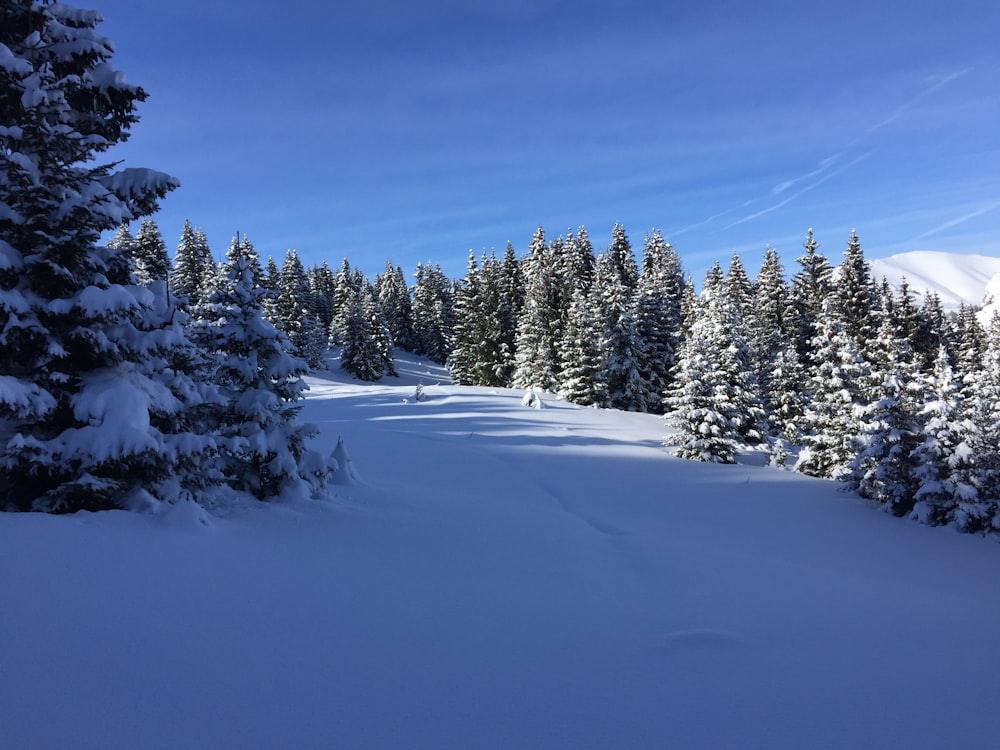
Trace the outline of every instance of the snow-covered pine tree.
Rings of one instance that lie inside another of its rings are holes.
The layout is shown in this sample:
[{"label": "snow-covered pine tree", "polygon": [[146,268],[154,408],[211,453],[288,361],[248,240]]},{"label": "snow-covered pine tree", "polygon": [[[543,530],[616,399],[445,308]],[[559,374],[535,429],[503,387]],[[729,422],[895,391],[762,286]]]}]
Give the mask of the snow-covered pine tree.
[{"label": "snow-covered pine tree", "polygon": [[372,289],[368,284],[364,284],[352,300],[345,323],[341,353],[341,364],[343,369],[357,379],[372,382],[380,380],[384,375],[396,375],[392,354],[392,345],[391,334],[374,297]]},{"label": "snow-covered pine tree", "polygon": [[642,343],[643,358],[639,366],[643,395],[639,410],[654,413],[663,413],[662,397],[671,382],[671,372],[676,363],[680,342],[682,315],[683,275],[680,260],[671,245],[665,242],[659,230],[654,230],[645,240],[641,274],[637,285],[634,302],[637,335]]},{"label": "snow-covered pine tree", "polygon": [[646,405],[646,389],[643,382],[643,368],[646,360],[645,343],[639,336],[635,302],[635,294],[638,281],[638,268],[623,226],[616,224],[612,232],[612,242],[607,252],[599,255],[596,262],[593,288],[597,311],[602,325],[600,348],[603,358],[601,378],[607,393],[605,406],[626,410],[640,410]]},{"label": "snow-covered pine tree", "polygon": [[742,337],[736,308],[727,298],[722,284],[707,286],[700,296],[689,334],[683,343],[674,381],[664,398],[667,421],[679,427],[679,432],[667,438],[666,445],[678,445],[676,455],[689,459],[733,464],[738,446],[746,442],[760,442],[763,438],[760,429],[763,415],[745,354],[746,344]]},{"label": "snow-covered pine tree", "polygon": [[216,265],[203,232],[193,228],[189,220],[185,220],[175,256],[173,270],[170,276],[170,288],[181,304],[191,306],[203,301],[213,284],[216,273]]},{"label": "snow-covered pine tree", "polygon": [[327,262],[323,261],[320,265],[313,265],[307,273],[311,311],[316,318],[318,326],[322,329],[324,342],[328,336],[329,328],[332,321],[332,306],[334,291],[336,283],[335,277]]},{"label": "snow-covered pine tree", "polygon": [[[977,503],[981,500],[983,489],[976,471],[975,445],[978,437],[976,425],[964,415],[966,411],[961,392],[961,383],[954,375],[946,348],[941,346],[931,374],[920,377],[924,393],[920,417],[922,422],[921,439],[910,457],[915,487],[911,517],[929,525],[940,525],[956,521],[956,515],[960,504]],[[963,522],[969,517],[963,515]]]},{"label": "snow-covered pine tree", "polygon": [[915,351],[920,358],[922,372],[929,373],[933,371],[936,358],[941,346],[944,345],[947,328],[947,323],[940,297],[934,290],[925,290],[919,316],[919,326],[913,342]]},{"label": "snow-covered pine tree", "polygon": [[[753,287],[752,300],[746,320],[746,328],[752,365],[767,420],[773,432],[782,435],[791,442],[798,440],[795,424],[800,416],[803,399],[801,371],[794,348],[790,346],[791,322],[789,292],[777,251],[768,246],[765,251],[764,260]],[[790,347],[795,357],[789,357]]]},{"label": "snow-covered pine tree", "polygon": [[820,245],[814,238],[812,229],[809,229],[803,246],[805,253],[796,259],[801,268],[793,277],[791,286],[790,299],[794,324],[794,343],[801,362],[808,366],[812,343],[819,331],[819,325],[824,316],[824,310],[833,288],[833,269],[825,256],[819,252]]},{"label": "snow-covered pine tree", "polygon": [[133,264],[134,271],[138,283],[144,286],[148,286],[157,281],[168,281],[170,266],[170,261],[165,244],[157,224],[153,219],[143,218],[140,223],[136,236]]},{"label": "snow-covered pine tree", "polygon": [[416,284],[413,297],[412,312],[414,339],[416,343],[416,352],[439,364],[445,364],[450,352],[454,321],[453,314],[454,297],[452,285],[441,269],[439,265],[432,267],[418,264]]},{"label": "snow-covered pine tree", "polygon": [[120,254],[130,259],[135,258],[136,248],[136,241],[127,224],[122,224],[117,229],[114,235],[107,243],[107,247],[114,251],[116,255]]},{"label": "snow-covered pine tree", "polygon": [[309,329],[316,327],[316,319],[311,314],[312,303],[306,271],[295,250],[286,251],[286,256],[279,273],[277,293],[273,305],[273,322],[277,328],[285,333],[299,354],[303,356]]},{"label": "snow-covered pine tree", "polygon": [[481,305],[480,272],[474,253],[470,250],[465,277],[457,282],[455,291],[454,314],[455,321],[453,330],[452,349],[447,362],[448,369],[454,381],[461,385],[483,385],[479,381],[483,342],[481,334],[482,310]]},{"label": "snow-covered pine tree", "polygon": [[510,381],[511,356],[504,339],[504,313],[501,295],[502,267],[493,255],[483,254],[480,265],[476,265],[475,256],[470,252],[467,274],[455,287],[454,322],[451,353],[448,360],[448,366],[453,378],[463,384],[502,387]]},{"label": "snow-covered pine tree", "polygon": [[557,394],[573,403],[586,406],[604,404],[608,395],[601,379],[603,360],[599,346],[599,334],[601,327],[595,319],[591,304],[591,296],[581,279],[571,299],[558,348],[560,367],[560,382]]},{"label": "snow-covered pine tree", "polygon": [[522,309],[517,324],[514,371],[512,377],[512,386],[516,388],[534,387],[543,390],[555,391],[558,384],[558,340],[553,336],[558,327],[561,311],[552,308],[553,290],[558,282],[553,256],[546,242],[543,228],[539,226],[531,241],[530,252],[523,267],[524,292]]},{"label": "snow-covered pine tree", "polygon": [[111,67],[112,43],[97,32],[99,14],[56,3],[7,2],[0,5],[0,102],[0,181],[0,488],[0,508],[24,510],[68,511],[122,507],[141,497],[170,498],[169,480],[198,447],[173,434],[184,407],[164,378],[151,375],[148,361],[173,341],[156,330],[154,292],[130,284],[129,261],[121,252],[96,245],[102,232],[155,211],[158,199],[179,184],[165,174],[143,169],[114,170],[114,164],[90,165],[99,155],[126,139],[137,118],[134,107],[147,96]]},{"label": "snow-covered pine tree", "polygon": [[300,402],[307,387],[301,376],[306,372],[306,363],[294,355],[288,338],[263,317],[263,301],[271,293],[260,285],[252,248],[238,243],[230,257],[224,283],[198,310],[199,320],[192,328],[192,336],[211,359],[213,379],[219,390],[221,404],[215,416],[220,449],[219,470],[232,488],[265,500],[291,496],[319,496],[325,487],[331,467],[327,459],[307,447],[307,441],[319,431],[313,424],[298,422]]},{"label": "snow-covered pine tree", "polygon": [[849,463],[855,452],[853,441],[858,431],[857,423],[861,400],[859,379],[863,371],[861,358],[857,351],[853,338],[847,335],[831,301],[827,300],[819,320],[819,331],[812,341],[807,389],[811,396],[801,423],[803,448],[795,465],[794,470],[817,477],[840,478],[848,469]]},{"label": "snow-covered pine tree", "polygon": [[754,302],[754,289],[738,254],[734,252],[723,283],[725,291],[730,303],[734,305],[737,313],[742,320],[747,320],[752,313]]},{"label": "snow-covered pine tree", "polygon": [[916,380],[915,358],[904,330],[896,325],[891,316],[882,314],[876,334],[864,347],[866,358],[859,380],[860,397],[864,406],[857,411],[860,428],[854,443],[855,452],[845,479],[862,496],[884,504],[889,511],[898,516],[908,515],[913,507],[917,483],[913,455],[921,439],[921,425],[918,415],[921,399]]},{"label": "snow-covered pine tree", "polygon": [[[516,351],[517,324],[524,305],[524,289],[521,263],[517,257],[512,244],[508,241],[500,265],[500,279],[499,283],[501,299],[502,340],[506,348],[510,353],[510,360],[507,366],[508,375],[505,384],[509,385],[513,373]],[[586,247],[591,248],[583,229],[578,237],[578,246],[586,242]]]},{"label": "snow-covered pine tree", "polygon": [[[970,450],[969,459],[961,467],[962,471],[955,481],[964,490],[953,515],[954,523],[961,529],[968,531],[1000,530],[1000,317],[994,314],[987,328],[978,327],[974,317],[964,323],[966,335],[973,339],[982,339],[963,350],[965,358],[969,358],[977,345],[981,347],[978,365],[973,369],[967,369],[960,376],[963,406],[962,415],[971,426],[966,437]],[[977,494],[970,491],[972,487],[978,488]]]},{"label": "snow-covered pine tree", "polygon": [[872,311],[875,305],[874,294],[870,268],[865,259],[857,233],[853,229],[843,259],[836,272],[832,293],[835,307],[845,327],[845,332],[854,338],[859,345],[874,333],[874,326],[871,319]]},{"label": "snow-covered pine tree", "polygon": [[387,260],[384,273],[377,276],[375,284],[377,299],[390,330],[395,346],[406,351],[413,351],[414,340],[410,291],[401,267],[392,265],[391,261]]}]

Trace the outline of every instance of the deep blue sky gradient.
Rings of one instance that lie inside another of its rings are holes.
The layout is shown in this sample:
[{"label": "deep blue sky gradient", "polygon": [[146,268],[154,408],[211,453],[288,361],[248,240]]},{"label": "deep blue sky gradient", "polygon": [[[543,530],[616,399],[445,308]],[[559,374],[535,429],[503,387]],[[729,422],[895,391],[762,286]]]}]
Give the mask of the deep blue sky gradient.
[{"label": "deep blue sky gradient", "polygon": [[270,2],[201,0],[94,0],[105,21],[101,28],[117,45],[115,64],[151,94],[130,142],[113,153],[128,165],[160,168],[183,181],[156,218],[170,247],[175,247],[185,217],[204,230],[218,257],[237,230],[247,233],[264,258],[295,248],[306,263],[347,258],[373,276],[389,257],[409,272],[418,261],[438,262],[450,276],[462,276],[469,250],[503,249],[508,240],[522,253],[539,223],[551,238],[584,224],[598,249],[607,245],[613,223],[623,223],[638,254],[647,231],[660,227],[698,283],[715,257],[726,266],[735,250],[754,275],[766,244],[775,246],[790,272],[810,226],[832,260],[838,261],[854,227],[869,258],[920,249],[1000,255],[1000,5],[984,2],[651,2],[400,0]]}]

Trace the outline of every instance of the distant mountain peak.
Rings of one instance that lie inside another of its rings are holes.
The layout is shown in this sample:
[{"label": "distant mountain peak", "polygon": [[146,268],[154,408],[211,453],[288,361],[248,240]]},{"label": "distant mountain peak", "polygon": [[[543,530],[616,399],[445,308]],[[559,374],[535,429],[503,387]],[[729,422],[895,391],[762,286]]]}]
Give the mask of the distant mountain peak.
[{"label": "distant mountain peak", "polygon": [[[937,293],[945,310],[956,310],[963,304],[977,306],[983,306],[987,288],[991,281],[1000,274],[1000,257],[932,251],[912,251],[869,261],[874,279],[880,280],[884,277],[896,288],[904,277],[914,295],[922,299],[927,290]],[[1000,291],[1000,285],[993,290],[994,296]]]}]

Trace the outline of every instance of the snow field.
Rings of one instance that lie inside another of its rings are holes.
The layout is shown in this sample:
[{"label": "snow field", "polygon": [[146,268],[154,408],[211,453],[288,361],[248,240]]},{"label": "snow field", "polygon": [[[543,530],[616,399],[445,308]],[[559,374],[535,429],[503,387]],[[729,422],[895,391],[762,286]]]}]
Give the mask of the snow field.
[{"label": "snow field", "polygon": [[[362,483],[338,487],[331,502],[246,506],[212,517],[191,503],[149,517],[117,512],[68,516],[0,514],[0,558],[6,603],[0,609],[0,716],[5,748],[337,747],[342,748],[779,748],[994,748],[999,729],[1000,603],[995,595],[1000,549],[988,540],[893,519],[826,482],[758,466],[705,465],[670,458],[660,444],[666,429],[657,417],[576,407],[543,394],[544,410],[521,406],[522,391],[451,387],[441,369],[403,358],[399,376],[375,385],[352,383],[336,371],[312,378],[302,417],[319,425],[326,453],[342,435]],[[413,401],[415,383],[422,382],[427,400]]]}]

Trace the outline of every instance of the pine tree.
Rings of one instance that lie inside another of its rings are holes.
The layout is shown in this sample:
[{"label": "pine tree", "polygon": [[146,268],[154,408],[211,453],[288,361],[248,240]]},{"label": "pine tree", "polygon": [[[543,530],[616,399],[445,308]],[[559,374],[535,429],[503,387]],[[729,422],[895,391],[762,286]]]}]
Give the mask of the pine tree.
[{"label": "pine tree", "polygon": [[600,326],[595,319],[591,304],[591,296],[582,283],[576,289],[571,299],[558,348],[560,367],[560,381],[557,392],[562,397],[573,403],[585,406],[600,405],[607,401],[607,393],[602,380],[603,359],[600,348],[599,334]]},{"label": "pine tree", "polygon": [[233,489],[249,493],[261,500],[290,496],[317,496],[323,491],[331,468],[329,462],[307,446],[307,441],[318,432],[314,425],[298,421],[300,402],[307,387],[301,376],[306,372],[306,363],[294,355],[288,338],[263,318],[263,303],[269,292],[260,285],[255,269],[255,255],[242,255],[240,248],[252,254],[252,247],[236,243],[236,249],[230,256],[224,284],[198,310],[200,319],[193,327],[192,335],[211,359],[213,379],[220,391],[220,405],[216,415],[221,473]]},{"label": "pine tree", "polygon": [[857,234],[853,230],[842,261],[837,271],[833,289],[833,296],[835,308],[845,327],[845,332],[854,338],[858,345],[874,333],[871,316],[874,305],[874,296],[870,268],[864,257]]},{"label": "pine tree", "polygon": [[445,364],[450,353],[454,321],[453,314],[454,297],[451,283],[443,273],[440,266],[431,267],[417,264],[417,281],[414,292],[412,310],[414,337],[417,353],[427,357],[438,364]]},{"label": "pine tree", "polygon": [[295,250],[288,250],[278,278],[278,289],[274,301],[272,321],[278,329],[285,333],[298,353],[303,356],[310,331],[318,326],[312,311],[312,303],[306,271]]},{"label": "pine tree", "polygon": [[407,351],[413,351],[414,341],[412,314],[412,303],[408,286],[400,266],[393,267],[390,261],[386,261],[385,272],[376,278],[377,299],[390,330],[395,346]]},{"label": "pine tree", "polygon": [[534,388],[551,391],[557,389],[559,372],[557,331],[561,312],[553,307],[553,292],[557,283],[556,270],[552,254],[545,240],[543,227],[539,227],[532,239],[529,257],[525,261],[523,270],[524,288],[523,306],[517,322],[515,365],[511,385],[516,388]]},{"label": "pine tree", "polygon": [[760,442],[763,438],[760,429],[763,415],[752,377],[747,365],[746,348],[740,329],[738,312],[720,284],[703,289],[691,326],[690,333],[683,343],[675,379],[664,400],[667,419],[678,426],[680,432],[667,438],[667,445],[678,445],[676,455],[689,459],[733,464],[738,445],[748,442]]},{"label": "pine tree", "polygon": [[938,525],[954,521],[960,504],[980,501],[982,489],[975,475],[975,446],[977,435],[976,425],[964,415],[966,411],[961,394],[961,386],[952,369],[947,352],[942,345],[935,360],[933,372],[921,378],[925,392],[921,414],[921,441],[912,452],[913,478],[916,486],[911,517],[924,523]]},{"label": "pine tree", "polygon": [[913,506],[917,484],[913,454],[920,442],[921,429],[918,414],[920,404],[913,353],[904,331],[889,315],[883,315],[874,339],[866,344],[867,357],[859,378],[861,400],[868,403],[857,411],[861,428],[855,443],[855,454],[850,463],[850,472],[846,479],[861,495],[881,503],[896,516],[908,515]]},{"label": "pine tree", "polygon": [[811,345],[819,331],[820,323],[824,316],[824,310],[833,288],[832,278],[833,270],[825,256],[818,251],[820,246],[809,229],[803,246],[806,253],[796,259],[801,268],[792,279],[790,299],[794,321],[794,332],[793,341],[802,363],[808,364]]},{"label": "pine tree", "polygon": [[622,270],[622,258],[601,254],[597,259],[593,295],[602,326],[600,345],[603,361],[601,379],[606,390],[606,406],[624,410],[639,410],[646,404],[646,389],[643,382],[642,366],[647,359],[644,343],[640,337],[633,296],[635,288],[629,266]]},{"label": "pine tree", "polygon": [[175,257],[173,271],[170,277],[170,287],[174,295],[180,298],[183,305],[194,305],[204,300],[214,280],[216,270],[215,263],[203,232],[194,229],[189,221],[185,220]]},{"label": "pine tree", "polygon": [[335,277],[325,260],[319,266],[313,265],[307,273],[308,289],[308,297],[311,301],[311,313],[315,316],[318,327],[322,329],[324,341],[328,335],[329,328],[332,321],[332,302],[336,282]]},{"label": "pine tree", "polygon": [[819,331],[812,341],[813,350],[810,359],[810,373],[807,388],[811,398],[802,420],[803,446],[794,469],[816,477],[839,478],[844,475],[855,452],[853,441],[857,431],[857,420],[861,399],[858,381],[862,373],[862,364],[853,339],[844,332],[843,324],[832,309],[829,300],[820,321]]},{"label": "pine tree", "polygon": [[374,297],[371,287],[365,284],[353,298],[345,323],[343,343],[341,353],[341,365],[343,369],[357,379],[372,382],[380,380],[385,374],[396,375],[392,357],[392,347],[391,334]]},{"label": "pine tree", "polygon": [[757,382],[763,407],[773,431],[794,443],[798,437],[796,424],[802,413],[803,393],[802,371],[790,337],[792,333],[789,292],[778,253],[767,246],[762,266],[755,281],[746,327],[753,371]]},{"label": "pine tree", "polygon": [[129,259],[117,249],[97,247],[100,234],[154,211],[158,200],[178,184],[172,177],[145,169],[114,170],[114,164],[90,165],[98,156],[127,138],[145,91],[127,83],[111,66],[112,43],[95,32],[99,15],[60,4],[6,2],[0,8],[0,154],[0,316],[0,508],[63,511],[123,507],[141,496],[172,500],[171,479],[196,447],[186,447],[179,415],[185,408],[166,381],[150,372],[149,361],[175,342],[177,332],[159,333],[154,292],[132,285]]},{"label": "pine tree", "polygon": [[642,270],[636,290],[634,304],[637,336],[642,343],[643,358],[639,364],[639,373],[643,394],[637,410],[662,414],[662,396],[671,383],[671,372],[676,363],[680,343],[684,281],[680,261],[674,249],[664,240],[658,229],[646,238],[643,255]]},{"label": "pine tree", "polygon": [[160,230],[154,220],[145,218],[140,221],[140,225],[136,238],[133,260],[134,272],[139,283],[144,286],[149,286],[156,281],[168,281],[170,266],[170,260]]}]

